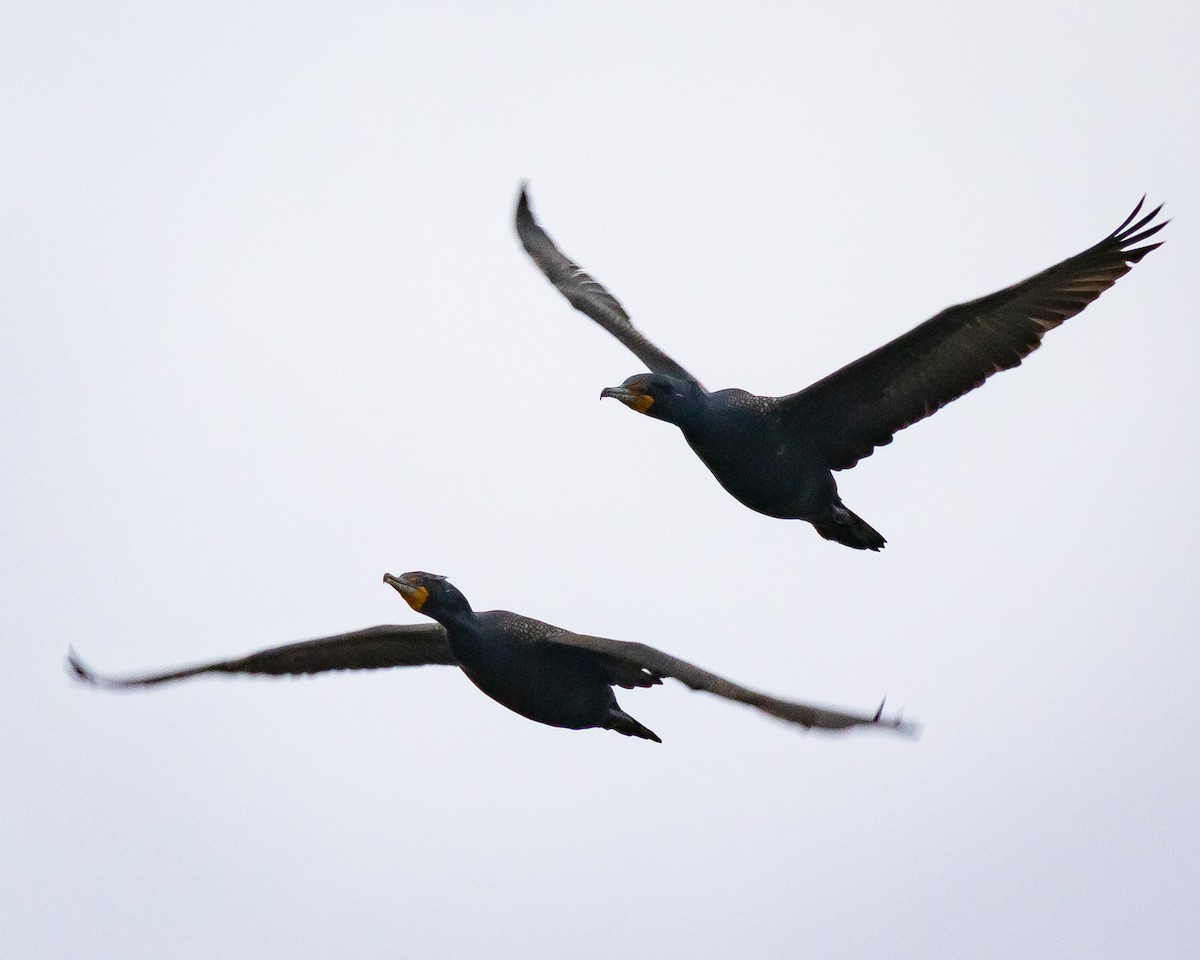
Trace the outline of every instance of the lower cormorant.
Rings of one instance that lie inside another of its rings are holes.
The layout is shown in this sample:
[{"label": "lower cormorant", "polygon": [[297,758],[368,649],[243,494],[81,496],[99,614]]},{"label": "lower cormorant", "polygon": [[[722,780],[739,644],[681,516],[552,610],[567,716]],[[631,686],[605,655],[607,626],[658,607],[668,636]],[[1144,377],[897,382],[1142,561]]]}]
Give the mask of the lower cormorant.
[{"label": "lower cormorant", "polygon": [[658,736],[619,707],[612,688],[651,687],[670,677],[690,687],[755,707],[773,716],[805,727],[837,731],[863,725],[915,736],[920,726],[910,721],[882,715],[882,705],[874,713],[858,714],[774,697],[744,687],[646,645],[574,633],[506,610],[475,612],[461,592],[440,575],[412,571],[397,577],[386,573],[383,580],[398,591],[413,609],[438,621],[430,624],[385,625],[268,649],[243,657],[142,676],[115,678],[94,673],[71,649],[67,662],[76,679],[104,688],[143,687],[210,673],[297,675],[332,671],[435,664],[456,665],[488,696],[522,716],[548,725],[572,729],[601,728],[661,743]]}]

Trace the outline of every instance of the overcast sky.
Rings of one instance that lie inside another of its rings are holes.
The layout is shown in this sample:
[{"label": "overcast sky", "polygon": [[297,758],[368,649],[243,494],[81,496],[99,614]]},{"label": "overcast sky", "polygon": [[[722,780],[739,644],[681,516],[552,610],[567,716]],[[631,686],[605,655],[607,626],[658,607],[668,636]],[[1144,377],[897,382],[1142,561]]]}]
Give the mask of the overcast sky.
[{"label": "overcast sky", "polygon": [[[0,17],[0,315],[2,660],[0,704],[0,955],[98,960],[310,958],[976,957],[1194,958],[1200,948],[1200,673],[1196,589],[1200,214],[1197,15],[1193,4],[1014,2],[971,13],[962,4],[268,4],[8,3]],[[823,542],[808,525],[759,517],[726,496],[672,429],[597,397],[641,365],[554,292],[518,248],[510,213],[522,177],[549,232],[622,300],[644,331],[709,385],[780,395],[800,388],[948,306],[1012,283],[1092,244],[1117,226],[1142,194],[1167,203],[1166,243],[1034,355],[838,477],[845,503],[890,540],[878,556]],[[534,725],[485,698],[451,667],[290,680],[209,678],[131,695],[97,693],[70,683],[61,666],[68,643],[102,671],[169,667],[378,623],[417,621],[380,575],[413,569],[447,573],[479,609],[506,607],[580,631],[652,643],[754,687],[863,710],[888,701],[926,724],[919,743],[870,732],[822,737],[674,685],[619,695],[624,708],[664,738],[659,744]]]}]

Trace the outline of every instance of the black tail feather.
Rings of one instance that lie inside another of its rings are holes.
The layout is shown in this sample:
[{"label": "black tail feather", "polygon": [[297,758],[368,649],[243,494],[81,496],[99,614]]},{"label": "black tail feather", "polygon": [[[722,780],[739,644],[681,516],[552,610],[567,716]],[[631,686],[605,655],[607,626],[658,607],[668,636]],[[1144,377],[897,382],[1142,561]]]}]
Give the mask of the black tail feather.
[{"label": "black tail feather", "polygon": [[882,549],[887,542],[884,537],[854,513],[838,504],[833,515],[825,520],[812,522],[813,527],[825,539],[837,542],[855,549],[878,551]]},{"label": "black tail feather", "polygon": [[607,719],[606,727],[627,736],[639,737],[661,743],[661,739],[652,731],[618,708],[613,708]]}]

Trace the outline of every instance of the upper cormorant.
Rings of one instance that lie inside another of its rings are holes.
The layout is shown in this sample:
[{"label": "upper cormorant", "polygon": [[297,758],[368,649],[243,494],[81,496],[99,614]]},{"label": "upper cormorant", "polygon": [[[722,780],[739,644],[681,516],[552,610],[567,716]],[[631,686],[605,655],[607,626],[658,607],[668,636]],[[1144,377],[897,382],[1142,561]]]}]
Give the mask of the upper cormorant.
[{"label": "upper cormorant", "polygon": [[553,726],[577,729],[596,727],[660,742],[658,736],[620,709],[611,687],[651,687],[669,676],[690,687],[753,706],[773,716],[809,728],[841,730],[864,725],[915,736],[920,726],[900,718],[882,716],[882,706],[873,714],[857,714],[776,698],[744,687],[646,645],[573,633],[540,621],[502,610],[474,612],[461,592],[440,575],[412,571],[400,576],[384,575],[384,581],[396,589],[413,609],[438,621],[432,624],[386,625],[264,650],[244,657],[142,676],[115,679],[94,673],[70,650],[67,662],[77,678],[93,685],[111,688],[146,686],[207,673],[308,674],[328,671],[436,664],[458,665],[479,689],[501,704],[530,719]]},{"label": "upper cormorant", "polygon": [[1159,232],[1166,222],[1150,225],[1162,206],[1137,220],[1145,198],[1114,232],[1087,250],[1004,290],[947,309],[898,338],[797,393],[781,397],[761,397],[737,388],[708,393],[695,377],[646,339],[634,326],[618,300],[558,249],[532,215],[526,188],[523,184],[515,215],[516,232],[529,256],[569,302],[628,347],[651,370],[602,391],[640,413],[673,423],[726,491],[751,509],[772,517],[807,520],[821,536],[857,549],[881,550],[886,540],[841,503],[831,471],[849,469],[901,430],[983,383],[992,373],[1015,366],[1039,345],[1044,333],[1082,310],[1160,243],[1134,246]]}]

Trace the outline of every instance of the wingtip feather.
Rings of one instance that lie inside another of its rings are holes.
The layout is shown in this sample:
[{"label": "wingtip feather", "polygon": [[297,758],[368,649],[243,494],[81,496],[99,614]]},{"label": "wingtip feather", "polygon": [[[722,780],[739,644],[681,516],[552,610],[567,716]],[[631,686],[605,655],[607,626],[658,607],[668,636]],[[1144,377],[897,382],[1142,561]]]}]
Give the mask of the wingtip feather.
[{"label": "wingtip feather", "polygon": [[528,181],[522,180],[520,186],[517,205],[515,211],[515,220],[518,225],[523,223],[532,221],[532,215],[529,198],[528,189]]},{"label": "wingtip feather", "polygon": [[69,646],[66,659],[65,666],[69,676],[76,681],[92,686],[101,686],[100,679],[81,659],[73,647]]},{"label": "wingtip feather", "polygon": [[1162,208],[1162,203],[1148,214],[1138,220],[1123,233],[1128,234],[1132,234],[1141,229],[1154,220]]},{"label": "wingtip feather", "polygon": [[1123,247],[1128,247],[1133,245],[1156,234],[1164,228],[1170,221],[1168,220],[1153,226],[1139,233],[1129,235],[1121,238],[1121,243]]},{"label": "wingtip feather", "polygon": [[893,717],[884,717],[883,713],[886,702],[886,694],[872,717],[872,724],[888,729],[912,739],[919,739],[923,726],[919,723],[903,719],[902,712]]},{"label": "wingtip feather", "polygon": [[1148,213],[1139,218],[1139,214],[1143,206],[1145,199],[1144,195],[1142,199],[1130,214],[1110,236],[1110,240],[1115,240],[1122,246],[1128,246],[1161,229],[1171,220],[1167,220],[1153,226],[1146,232],[1139,235],[1138,232],[1149,226],[1162,211],[1165,204],[1161,203]]},{"label": "wingtip feather", "polygon": [[1143,194],[1142,198],[1138,202],[1132,211],[1114,232],[1114,236],[1121,233],[1134,219],[1138,214],[1144,205],[1147,195]]}]

